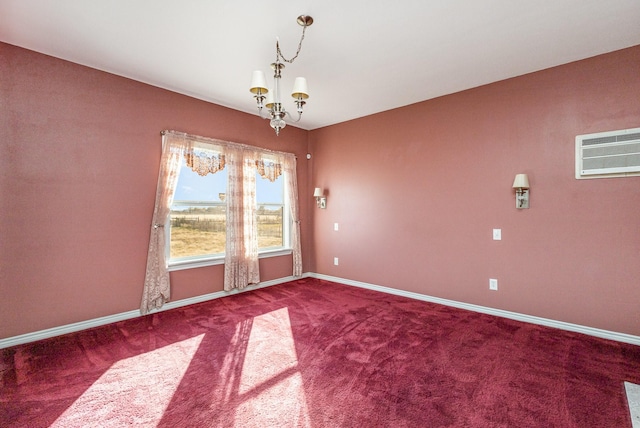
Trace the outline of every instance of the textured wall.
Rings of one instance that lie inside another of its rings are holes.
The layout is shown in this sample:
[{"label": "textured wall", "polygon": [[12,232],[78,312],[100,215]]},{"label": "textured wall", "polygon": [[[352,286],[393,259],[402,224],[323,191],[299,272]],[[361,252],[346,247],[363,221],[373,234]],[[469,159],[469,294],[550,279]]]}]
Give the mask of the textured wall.
[{"label": "textured wall", "polygon": [[[310,132],[288,126],[278,139],[266,124],[256,117],[1,43],[0,48],[0,339],[139,308],[160,151],[160,129],[170,129],[297,153],[305,270],[461,301],[626,333],[640,335],[640,177],[579,181],[574,178],[574,136],[579,134],[640,126],[640,46]],[[174,300],[222,290],[222,266],[172,272]],[[532,184],[530,210],[516,210],[511,184],[516,173],[528,173]],[[264,259],[260,265],[265,280],[291,275],[290,257]],[[328,209],[316,210],[310,197],[313,186],[328,188]],[[491,240],[492,228],[502,228],[503,241]],[[488,278],[499,279],[499,291],[488,291]],[[306,161],[307,139],[314,160]],[[333,266],[333,257],[340,257],[340,266]]]},{"label": "textured wall", "polygon": [[[314,267],[315,272],[430,295],[640,336],[640,177],[576,181],[574,174],[575,135],[640,126],[640,46],[628,49],[534,73],[311,132],[310,145],[314,158],[312,185],[328,188],[328,209],[314,211]],[[510,188],[517,173],[528,173],[531,184],[530,210],[516,210],[514,191]],[[502,228],[502,241],[492,241],[492,228]],[[488,278],[498,278],[499,291],[489,291]],[[333,266],[333,257],[339,257],[340,266]],[[339,222],[339,232],[333,231],[333,223]]]},{"label": "textured wall", "polygon": [[[307,131],[288,126],[277,139],[267,123],[256,117],[88,68],[4,44],[0,44],[0,301],[0,338],[7,337],[136,309],[140,304],[161,147],[160,130],[168,129],[296,153],[298,157],[298,176],[301,193],[307,192]],[[172,273],[172,298],[176,300],[222,290],[223,269],[219,266]],[[263,281],[291,275],[291,256],[264,259],[261,263]],[[308,251],[308,204],[301,204],[303,250]]]}]

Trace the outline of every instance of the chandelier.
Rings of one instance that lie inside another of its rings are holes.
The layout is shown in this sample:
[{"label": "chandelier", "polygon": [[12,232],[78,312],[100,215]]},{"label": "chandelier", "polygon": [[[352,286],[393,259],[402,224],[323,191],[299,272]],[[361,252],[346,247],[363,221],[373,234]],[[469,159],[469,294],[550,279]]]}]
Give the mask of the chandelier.
[{"label": "chandelier", "polygon": [[[302,15],[297,18],[297,23],[303,27],[301,36],[295,56],[290,59],[286,59],[281,52],[278,39],[276,39],[276,61],[270,65],[274,72],[273,92],[267,88],[265,74],[261,71],[254,71],[252,77],[250,92],[254,94],[257,104],[259,115],[265,119],[270,119],[270,125],[275,131],[278,136],[280,130],[286,126],[285,116],[292,118],[291,114],[285,110],[281,102],[280,91],[280,87],[281,71],[286,67],[281,61],[292,64],[299,54],[305,34],[306,28],[313,24],[313,17]],[[307,82],[304,77],[296,77],[291,95],[295,100],[298,116],[293,122],[298,122],[301,118],[305,101],[309,97],[308,93]],[[263,116],[263,106],[268,110],[268,116]]]}]

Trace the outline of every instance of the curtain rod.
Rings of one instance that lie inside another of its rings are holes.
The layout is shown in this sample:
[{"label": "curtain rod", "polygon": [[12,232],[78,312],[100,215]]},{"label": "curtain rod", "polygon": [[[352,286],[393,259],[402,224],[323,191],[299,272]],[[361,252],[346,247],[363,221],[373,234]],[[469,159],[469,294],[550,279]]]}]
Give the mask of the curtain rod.
[{"label": "curtain rod", "polygon": [[251,150],[258,150],[281,155],[293,155],[297,160],[297,156],[293,153],[286,152],[274,150],[269,149],[245,144],[222,140],[192,134],[188,134],[184,132],[172,130],[162,130],[160,133],[162,136],[170,134],[186,138],[187,139],[200,142],[210,142],[216,144],[230,144]]}]

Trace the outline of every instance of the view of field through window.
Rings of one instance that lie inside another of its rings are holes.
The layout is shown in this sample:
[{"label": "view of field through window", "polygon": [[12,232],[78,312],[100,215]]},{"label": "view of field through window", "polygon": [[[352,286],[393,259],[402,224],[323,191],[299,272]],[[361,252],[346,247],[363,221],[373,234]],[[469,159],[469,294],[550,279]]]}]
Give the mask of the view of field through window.
[{"label": "view of field through window", "polygon": [[[195,258],[224,254],[226,235],[226,205],[225,201],[227,178],[227,170],[222,170],[213,174],[199,175],[188,166],[183,159],[170,216],[169,245],[169,259]],[[259,250],[285,247],[285,222],[288,216],[284,216],[284,179],[282,175],[272,182],[263,178],[256,171],[256,188],[258,239]]]},{"label": "view of field through window", "polygon": [[[180,210],[172,210],[170,218],[171,222],[170,253],[171,259],[204,255],[222,254],[225,250],[226,226],[225,206],[215,207],[191,207]],[[273,247],[280,247],[284,246],[283,221],[283,212],[282,207],[260,205],[257,212],[258,226],[258,244],[260,249],[265,249]]]}]

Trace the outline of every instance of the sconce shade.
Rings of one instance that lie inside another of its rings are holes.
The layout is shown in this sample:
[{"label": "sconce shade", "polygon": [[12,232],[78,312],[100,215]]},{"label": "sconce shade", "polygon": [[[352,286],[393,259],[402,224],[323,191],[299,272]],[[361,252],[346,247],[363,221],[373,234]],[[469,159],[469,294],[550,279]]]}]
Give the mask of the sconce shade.
[{"label": "sconce shade", "polygon": [[294,98],[306,99],[309,98],[308,91],[307,82],[304,77],[296,77],[293,90],[291,96]]},{"label": "sconce shade", "polygon": [[515,189],[528,189],[530,188],[527,174],[516,174],[515,179],[512,187]]},{"label": "sconce shade", "polygon": [[265,76],[263,72],[258,70],[259,71],[253,71],[250,92],[256,94],[257,94],[259,90],[264,94],[268,94],[268,90]]},{"label": "sconce shade", "polygon": [[321,188],[317,187],[316,187],[314,191],[313,197],[321,197],[323,196],[323,192]]}]

